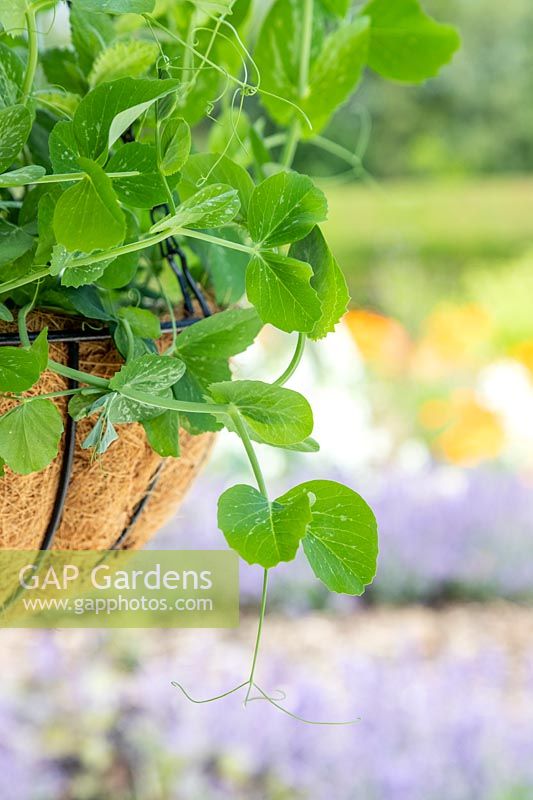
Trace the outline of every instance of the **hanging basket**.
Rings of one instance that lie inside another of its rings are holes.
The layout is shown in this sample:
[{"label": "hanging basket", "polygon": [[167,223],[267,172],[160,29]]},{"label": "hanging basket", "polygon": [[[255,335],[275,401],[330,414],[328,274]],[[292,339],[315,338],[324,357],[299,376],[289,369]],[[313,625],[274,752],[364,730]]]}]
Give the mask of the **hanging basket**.
[{"label": "hanging basket", "polygon": [[[41,472],[24,475],[15,474],[6,467],[4,479],[0,479],[0,549],[131,549],[140,547],[174,514],[207,458],[213,442],[213,435],[192,436],[183,430],[180,436],[181,454],[179,459],[163,459],[150,448],[143,427],[137,423],[117,426],[119,437],[104,454],[95,458],[91,450],[83,450],[81,446],[95,420],[85,419],[76,424],[67,413],[68,398],[56,398],[55,402],[63,415],[65,427],[57,458]],[[37,312],[27,318],[31,339],[47,325],[49,331],[50,355],[54,360],[105,378],[111,377],[124,362],[114,346],[108,330],[98,322],[87,324],[80,332],[80,320]],[[28,394],[41,394],[73,388],[68,379],[47,370]],[[15,331],[14,325],[1,323],[0,330],[4,335],[3,345]],[[10,409],[15,401],[4,399],[0,401],[0,414]],[[195,321],[186,318],[179,324],[183,326]],[[162,336],[161,343],[168,344],[169,336]]]}]

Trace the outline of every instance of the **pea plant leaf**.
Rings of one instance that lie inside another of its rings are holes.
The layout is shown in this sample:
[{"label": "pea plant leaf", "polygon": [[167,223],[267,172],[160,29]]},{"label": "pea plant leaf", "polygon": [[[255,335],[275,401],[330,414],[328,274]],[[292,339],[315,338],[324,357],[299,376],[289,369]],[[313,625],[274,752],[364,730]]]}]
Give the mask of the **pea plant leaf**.
[{"label": "pea plant leaf", "polygon": [[20,35],[25,29],[25,16],[26,10],[29,4],[29,0],[0,0],[0,21],[7,33],[16,36]]},{"label": "pea plant leaf", "polygon": [[126,129],[157,100],[176,90],[180,82],[173,80],[153,80],[145,78],[133,78],[125,77],[96,87],[83,98],[76,111],[73,120],[73,129],[79,154],[92,159],[99,159],[103,154],[107,154],[108,150]]},{"label": "pea plant leaf", "polygon": [[115,14],[122,14],[135,13],[137,14],[150,13],[154,10],[155,0],[75,0],[81,9],[92,12]]},{"label": "pea plant leaf", "polygon": [[113,423],[121,423],[147,420],[159,416],[164,410],[155,406],[145,404],[128,396],[129,392],[137,392],[154,398],[171,396],[171,388],[183,375],[185,371],[185,364],[176,358],[150,354],[146,354],[134,359],[126,364],[114,375],[109,384],[109,388],[118,394],[110,398],[107,417]]},{"label": "pea plant leaf", "polygon": [[[254,309],[241,309],[237,308],[224,311],[200,321],[181,332],[177,340],[176,352],[187,368],[185,375],[172,389],[176,399],[198,402],[204,402],[208,387],[211,383],[229,380],[231,376],[228,359],[246,350],[254,341],[262,327],[262,323]],[[211,414],[197,414],[191,415],[181,414],[188,429],[194,433],[220,430],[222,426]]]},{"label": "pea plant leaf", "polygon": [[334,331],[334,327],[345,313],[350,298],[345,278],[337,262],[333,256],[318,225],[305,238],[291,246],[289,255],[310,265],[314,274],[309,283],[317,294],[321,304],[321,311],[320,316],[315,322],[308,335],[313,339],[319,339]]},{"label": "pea plant leaf", "polygon": [[[75,52],[76,59],[83,74],[88,75],[97,56],[102,49],[114,39],[115,31],[112,19],[106,14],[90,11],[85,8],[78,2],[74,2],[71,7],[69,17],[72,41]],[[57,82],[51,79],[51,83]]]},{"label": "pea plant leaf", "polygon": [[307,495],[302,493],[286,503],[278,501],[271,502],[252,486],[241,484],[230,488],[221,495],[218,504],[218,524],[231,548],[237,551],[242,558],[250,564],[258,564],[265,568],[271,568],[282,562],[293,560],[311,519],[311,511]]},{"label": "pea plant leaf", "polygon": [[92,66],[88,79],[89,86],[93,88],[100,84],[125,77],[139,77],[148,71],[155,63],[159,52],[157,45],[153,42],[134,40],[127,41],[117,41],[100,51]]},{"label": "pea plant leaf", "polygon": [[155,233],[178,227],[188,227],[196,229],[203,229],[222,226],[232,221],[238,212],[240,203],[237,190],[222,184],[212,184],[201,189],[195,194],[180,204],[175,214],[160,221],[151,228],[151,232]]},{"label": "pea plant leaf", "polygon": [[133,306],[123,306],[118,311],[118,316],[119,320],[126,320],[130,326],[134,335],[144,339],[158,339],[161,335],[161,327],[159,318],[149,310],[140,308]]},{"label": "pea plant leaf", "polygon": [[363,15],[369,17],[371,22],[368,61],[370,67],[384,77],[396,80],[417,83],[436,75],[440,68],[449,62],[461,43],[457,31],[451,26],[438,23],[426,14],[421,7],[419,0],[371,0],[359,11]]},{"label": "pea plant leaf", "polygon": [[257,381],[239,380],[212,384],[209,389],[212,399],[217,403],[230,404],[238,410],[249,427],[267,443],[280,446],[296,444],[306,439],[312,433],[313,425],[312,411],[307,400],[300,394],[292,390]]},{"label": "pea plant leaf", "polygon": [[176,411],[169,410],[152,419],[143,421],[143,426],[149,443],[153,450],[163,457],[179,457],[180,453],[179,438],[179,428],[180,424],[179,415]]},{"label": "pea plant leaf", "polygon": [[254,188],[253,180],[244,168],[224,155],[204,153],[206,154],[192,154],[184,166],[181,175],[181,181],[179,185],[180,194],[184,200],[194,195],[203,185],[220,184],[228,185],[237,190],[240,201],[240,206],[238,218],[245,220],[248,212],[248,208]]},{"label": "pea plant leaf", "polygon": [[77,182],[63,193],[56,204],[54,214],[54,230],[57,242],[71,251],[78,250],[88,253],[94,250],[110,248],[123,242],[126,230],[126,222],[111,182],[101,167],[92,160],[80,157],[79,162],[86,175],[82,180]]},{"label": "pea plant leaf", "polygon": [[319,133],[326,125],[335,111],[348,100],[359,84],[367,60],[369,40],[369,18],[363,17],[340,27],[326,38],[321,51],[313,64],[310,74],[308,87],[303,97],[298,102],[312,124],[312,129],[305,125],[301,126],[303,137],[311,137]]},{"label": "pea plant leaf", "polygon": [[23,186],[34,183],[46,173],[45,168],[37,165],[31,165],[7,172],[3,173],[0,177],[0,188],[7,187]]},{"label": "pea plant leaf", "polygon": [[27,474],[43,469],[56,457],[63,428],[62,416],[51,400],[43,398],[37,398],[23,403],[0,417],[0,456],[13,471],[19,474]]},{"label": "pea plant leaf", "polygon": [[161,160],[160,167],[162,172],[165,176],[169,176],[173,175],[181,169],[188,159],[191,147],[191,133],[189,125],[182,118],[175,115],[170,115],[164,122],[161,129]]},{"label": "pea plant leaf", "polygon": [[78,160],[78,147],[74,131],[74,127],[72,122],[60,121],[54,127],[50,134],[48,142],[50,159],[54,172],[62,174],[80,171]]},{"label": "pea plant leaf", "polygon": [[21,392],[25,391],[33,386],[39,378],[41,371],[40,361],[35,351],[17,347],[3,346],[0,349],[0,391],[5,392]]},{"label": "pea plant leaf", "polygon": [[177,355],[198,378],[206,389],[211,383],[225,380],[230,378],[228,359],[246,350],[254,341],[262,327],[262,323],[254,309],[243,309],[238,308],[227,310],[207,318],[184,330],[177,339],[176,348]]},{"label": "pea plant leaf", "polygon": [[33,247],[34,241],[33,237],[22,228],[15,225],[5,220],[0,219],[0,267],[13,261],[26,253]]},{"label": "pea plant leaf", "polygon": [[264,251],[251,259],[246,272],[246,290],[249,301],[255,306],[263,322],[272,324],[286,332],[298,331],[311,332],[321,317],[321,305],[317,294],[311,283],[313,271],[310,265],[299,260],[267,251]]},{"label": "pea plant leaf", "polygon": [[159,172],[155,147],[150,145],[137,142],[131,142],[118,149],[114,155],[110,158],[106,166],[106,172],[139,172],[139,175],[117,179],[113,179],[113,187],[120,201],[128,206],[136,208],[151,208],[165,202],[167,197],[165,183]]},{"label": "pea plant leaf", "polygon": [[316,187],[309,177],[292,172],[280,172],[265,179],[254,190],[250,200],[248,219],[249,232],[254,242],[265,248],[275,247],[296,241],[306,236],[316,224],[325,220],[327,215],[327,202],[323,192]]},{"label": "pea plant leaf", "polygon": [[377,540],[377,524],[373,512],[363,499],[353,490],[334,481],[313,480],[301,484],[278,499],[281,504],[290,502],[305,493],[310,499],[312,518],[302,541],[305,554],[315,574],[331,591],[354,595],[362,594],[366,585],[371,582],[375,574],[378,549]]},{"label": "pea plant leaf", "polygon": [[[304,0],[276,0],[265,18],[259,33],[254,55],[261,78],[261,88],[265,91],[261,95],[261,101],[274,121],[282,125],[288,125],[297,115],[297,107],[300,103],[301,93],[299,83],[300,63],[303,41]],[[325,33],[326,23],[325,14],[320,3],[315,2],[313,9],[310,55],[311,66],[322,49]],[[305,126],[304,116],[300,114],[298,117]]]},{"label": "pea plant leaf", "polygon": [[32,124],[32,118],[28,109],[22,103],[4,108],[0,109],[0,172],[4,171],[11,165],[18,155],[23,147],[29,136]]}]

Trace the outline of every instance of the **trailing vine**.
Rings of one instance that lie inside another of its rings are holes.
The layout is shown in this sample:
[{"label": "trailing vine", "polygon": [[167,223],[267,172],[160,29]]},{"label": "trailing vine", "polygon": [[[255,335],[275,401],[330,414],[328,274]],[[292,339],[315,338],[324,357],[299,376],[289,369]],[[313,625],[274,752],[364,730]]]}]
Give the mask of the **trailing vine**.
[{"label": "trailing vine", "polygon": [[[301,546],[315,574],[332,591],[360,595],[375,574],[378,530],[372,510],[354,490],[331,481],[308,480],[275,499],[270,498],[254,443],[312,453],[320,449],[313,438],[313,412],[304,396],[284,386],[299,366],[306,344],[331,333],[350,301],[343,276],[319,226],[327,217],[327,199],[310,178],[291,169],[302,140],[339,156],[353,172],[365,173],[360,150],[355,155],[323,133],[336,110],[354,94],[367,67],[392,80],[418,82],[434,76],[459,45],[456,31],[427,17],[418,0],[370,0],[353,8],[347,0],[275,0],[263,16],[246,0],[74,0],[69,5],[69,37],[65,47],[48,47],[38,28],[43,12],[55,14],[55,0],[0,0],[0,318],[7,322],[17,317],[21,347],[0,347],[0,392],[16,404],[0,417],[0,465],[22,475],[41,470],[56,457],[64,423],[53,399],[68,396],[71,417],[95,419],[84,446],[101,455],[120,434],[120,424],[142,423],[151,447],[163,457],[179,456],[179,428],[195,434],[227,428],[242,442],[256,485],[234,485],[218,499],[218,524],[228,543],[246,562],[262,567],[264,579],[257,635],[248,679],[213,700],[245,689],[245,704],[259,698],[292,715],[277,697],[262,690],[255,679],[266,607],[269,571],[282,561],[291,561]],[[46,329],[31,341],[25,322],[32,309],[53,310],[109,325],[125,365],[109,380],[50,359]],[[273,382],[233,379],[229,360],[252,345],[265,323],[297,336],[293,356]],[[26,396],[46,369],[77,382],[78,387],[38,396]],[[181,300],[190,315],[199,301],[206,317],[178,334],[173,309]],[[160,354],[156,345],[162,334],[159,317],[170,312],[173,342]],[[219,311],[211,316],[199,293],[189,299],[187,286],[203,282]]]}]

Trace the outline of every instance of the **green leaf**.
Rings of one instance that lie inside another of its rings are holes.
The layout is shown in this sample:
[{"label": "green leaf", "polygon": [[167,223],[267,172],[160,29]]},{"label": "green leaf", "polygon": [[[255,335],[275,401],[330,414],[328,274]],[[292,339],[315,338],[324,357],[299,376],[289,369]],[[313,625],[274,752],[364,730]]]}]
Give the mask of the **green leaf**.
[{"label": "green leaf", "polygon": [[254,241],[264,247],[275,247],[296,241],[307,235],[316,224],[326,219],[327,213],[327,202],[323,192],[316,187],[309,177],[292,172],[281,172],[267,178],[255,188],[250,201],[248,219],[250,233]]},{"label": "green leaf", "polygon": [[299,104],[309,119],[313,127],[311,132],[307,126],[302,126],[302,135],[311,137],[317,134],[325,127],[335,110],[347,101],[358,85],[366,64],[369,42],[369,21],[366,16],[341,27],[327,37],[322,50],[314,63],[310,72],[308,89]]},{"label": "green leaf", "polygon": [[8,172],[3,173],[0,177],[0,188],[5,187],[23,186],[34,183],[46,173],[46,171],[43,167],[36,165],[29,165],[31,166],[24,167]]},{"label": "green leaf", "polygon": [[89,158],[97,159],[107,153],[109,149],[125,130],[145,111],[157,100],[176,90],[180,82],[173,80],[155,80],[139,78],[122,78],[115,81],[98,86],[84,97],[77,109],[73,120],[74,132],[80,154]]},{"label": "green leaf", "polygon": [[292,258],[265,251],[251,259],[246,272],[246,290],[249,301],[255,306],[263,322],[272,324],[286,332],[298,331],[303,332],[311,332],[321,315],[321,305],[315,290],[311,285],[313,271],[310,265]]},{"label": "green leaf", "polygon": [[25,230],[10,223],[0,218],[0,267],[16,260],[30,250],[34,243],[34,239]]},{"label": "green leaf", "polygon": [[237,408],[249,427],[267,443],[281,446],[299,443],[312,434],[313,424],[312,411],[307,400],[295,391],[257,381],[241,380],[212,384],[209,389],[212,399],[217,403],[230,404]]},{"label": "green leaf", "polygon": [[107,172],[119,172],[138,171],[141,175],[113,180],[113,187],[120,201],[126,205],[137,208],[150,208],[165,202],[167,198],[166,187],[158,169],[155,147],[150,145],[137,142],[131,142],[118,149],[108,162],[106,168]]},{"label": "green leaf", "polygon": [[371,582],[375,574],[378,548],[376,519],[371,509],[359,495],[349,488],[333,481],[315,480],[300,484],[278,500],[282,503],[289,502],[304,494],[311,497],[312,518],[303,541],[304,551],[315,574],[331,591],[355,595],[362,594],[366,584]]},{"label": "green leaf", "polygon": [[72,122],[61,121],[56,124],[50,134],[48,142],[50,159],[54,172],[60,174],[75,172],[79,172],[77,144],[74,131],[74,127]]},{"label": "green leaf", "polygon": [[0,21],[7,33],[16,36],[20,35],[25,29],[25,15],[28,4],[28,0],[0,0]]},{"label": "green leaf", "polygon": [[[254,58],[261,78],[261,102],[275,122],[286,126],[296,117],[305,125],[304,116],[298,114],[296,106],[300,104],[300,54],[302,53],[304,33],[303,26],[305,0],[276,0],[265,18],[259,34],[254,54]],[[326,15],[319,3],[314,2],[313,8],[309,63],[311,68],[322,48],[325,33]]]},{"label": "green leaf", "polygon": [[156,63],[159,51],[157,45],[153,42],[141,41],[133,39],[124,41],[116,41],[106,48],[101,50],[94,62],[88,77],[89,87],[93,88],[101,83],[108,82],[124,77],[138,77],[144,74]]},{"label": "green leaf", "polygon": [[43,469],[56,457],[63,428],[63,419],[55,405],[49,399],[39,398],[22,404],[0,417],[0,456],[13,471],[20,474],[27,474]]},{"label": "green leaf", "polygon": [[214,184],[204,187],[191,197],[180,204],[175,215],[166,218],[152,227],[150,232],[154,233],[177,227],[189,227],[197,229],[203,229],[225,225],[233,220],[238,212],[240,203],[237,191],[229,186],[221,184]]},{"label": "green leaf", "polygon": [[92,12],[115,14],[120,14],[135,13],[139,14],[150,13],[154,10],[155,0],[76,0],[76,4],[80,6],[81,9]]},{"label": "green leaf", "polygon": [[265,568],[271,568],[282,562],[293,560],[311,517],[309,501],[306,495],[302,494],[289,503],[271,502],[252,486],[240,484],[226,490],[218,500],[218,524],[231,548],[237,551],[242,558],[250,564],[258,564]]},{"label": "green leaf", "polygon": [[18,347],[2,346],[0,349],[0,391],[5,392],[22,392],[27,390],[33,386],[39,378],[41,372],[39,359],[35,351],[23,349]]},{"label": "green leaf", "polygon": [[441,67],[449,62],[460,44],[460,38],[456,30],[451,26],[438,23],[424,13],[418,0],[373,0],[361,9],[361,14],[370,17],[371,25],[368,63],[371,68],[386,78],[402,81],[418,83],[436,75]]},{"label": "green leaf", "polygon": [[205,389],[212,383],[227,380],[231,375],[228,364],[228,359],[246,350],[254,341],[262,327],[262,323],[254,309],[230,309],[216,314],[198,322],[182,331],[177,339],[176,350],[179,357],[196,376]]},{"label": "green leaf", "polygon": [[[85,78],[77,57],[76,53],[69,49],[61,48],[52,48],[40,53],[40,61],[49,85],[51,86],[60,87],[64,90],[78,96],[83,95],[87,89]],[[71,6],[71,15],[70,19],[72,28],[72,20],[76,13]]]},{"label": "green leaf", "polygon": [[163,457],[179,457],[180,453],[179,440],[179,414],[175,411],[169,410],[151,420],[146,420],[142,423],[149,443],[153,450]]},{"label": "green leaf", "polygon": [[[201,264],[209,277],[209,282],[213,288],[217,304],[222,307],[226,307],[239,301],[245,293],[245,280],[246,270],[249,260],[249,254],[199,240],[191,240],[189,246],[198,256]],[[229,228],[213,231],[218,238],[238,242],[242,244],[242,240],[234,229]]]},{"label": "green leaf", "polygon": [[110,402],[108,417],[110,421],[116,423],[150,419],[158,416],[163,412],[160,408],[146,405],[124,397],[121,393],[128,390],[143,392],[154,397],[171,397],[170,389],[183,375],[185,371],[185,363],[173,357],[161,356],[154,354],[147,354],[134,359],[123,366],[110,380],[109,387],[118,393]]},{"label": "green leaf", "polygon": [[321,0],[322,3],[329,12],[336,16],[341,18],[345,17],[351,4],[349,0]]},{"label": "green leaf", "polygon": [[111,248],[123,242],[126,230],[125,218],[113,189],[111,181],[100,166],[89,159],[79,157],[80,167],[86,172],[86,177],[65,191],[60,197],[56,205],[54,215],[54,231],[58,242],[71,251],[79,250],[88,253],[94,250]]},{"label": "green leaf", "polygon": [[12,313],[8,307],[3,303],[0,302],[0,320],[8,322],[12,322],[14,318]]},{"label": "green leaf", "polygon": [[310,282],[312,287],[316,292],[321,303],[321,314],[308,335],[313,339],[319,339],[334,331],[334,326],[338,323],[345,312],[350,298],[345,278],[338,264],[334,258],[318,226],[316,226],[307,237],[293,245],[289,251],[290,256],[309,264],[314,272]]},{"label": "green leaf", "polygon": [[208,413],[209,404],[206,400],[206,391],[204,387],[191,369],[187,368],[185,373],[181,379],[173,386],[172,391],[175,399],[190,402],[205,403],[206,413],[196,413],[188,415],[182,412],[180,416],[182,424],[191,434],[196,435],[206,432],[215,432],[220,430],[224,427],[213,415]]},{"label": "green leaf", "polygon": [[0,107],[6,107],[16,104],[20,94],[20,87],[22,86],[24,73],[24,64],[13,49],[0,41]]},{"label": "green leaf", "polygon": [[53,229],[53,218],[56,200],[52,192],[41,195],[38,204],[38,242],[35,254],[35,262],[39,264],[45,264],[51,260],[56,241]]},{"label": "green leaf", "polygon": [[[126,286],[135,276],[139,263],[139,251],[125,254],[114,259],[106,266],[103,274],[98,280],[98,285],[104,288],[120,288]],[[124,209],[126,218],[126,242],[138,241],[140,234],[140,227],[136,216],[129,209]]]},{"label": "green leaf", "polygon": [[[61,277],[61,285],[67,287],[72,287],[76,288],[94,283],[102,276],[110,262],[110,260],[95,263],[92,265],[88,265],[79,267],[73,266],[65,270]],[[66,265],[68,267],[68,260]]]},{"label": "green leaf", "polygon": [[254,188],[252,179],[245,169],[226,156],[221,156],[214,154],[193,154],[188,160],[181,173],[181,181],[179,185],[180,196],[184,199],[188,199],[196,193],[201,186],[221,183],[228,185],[237,190],[241,204],[239,218],[246,219],[249,204]]},{"label": "green leaf", "polygon": [[32,125],[32,118],[28,109],[23,104],[19,104],[0,109],[0,172],[4,171],[11,165],[18,155],[26,142],[30,133]]},{"label": "green leaf", "polygon": [[191,134],[189,125],[180,117],[174,115],[165,120],[161,128],[161,170],[165,176],[169,176],[173,175],[181,169],[187,160],[191,147]]},{"label": "green leaf", "polygon": [[[69,17],[72,41],[81,68],[85,74],[89,73],[95,58],[104,47],[113,40],[115,33],[113,21],[105,14],[85,10],[79,2],[74,2],[70,8]],[[49,79],[52,84],[58,80]]]},{"label": "green leaf", "polygon": [[151,339],[158,339],[161,335],[161,329],[160,322],[157,316],[148,310],[132,306],[128,306],[119,308],[118,315],[119,319],[127,320],[131,327],[134,336]]},{"label": "green leaf", "polygon": [[30,351],[32,353],[36,360],[40,374],[47,369],[49,352],[47,335],[48,333],[48,328],[44,328],[38,335],[31,346]]},{"label": "green leaf", "polygon": [[39,91],[34,94],[34,99],[47,110],[54,114],[65,115],[72,118],[81,99],[80,94],[63,91],[59,90]]}]

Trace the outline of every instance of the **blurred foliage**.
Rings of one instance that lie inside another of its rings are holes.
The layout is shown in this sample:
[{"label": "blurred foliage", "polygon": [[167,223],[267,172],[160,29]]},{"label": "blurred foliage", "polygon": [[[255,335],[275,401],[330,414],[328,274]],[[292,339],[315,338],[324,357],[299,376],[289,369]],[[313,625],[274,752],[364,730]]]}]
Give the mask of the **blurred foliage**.
[{"label": "blurred foliage", "polygon": [[[504,3],[494,0],[424,0],[424,7],[438,19],[452,22],[461,32],[462,47],[450,66],[446,67],[439,77],[422,86],[411,87],[388,84],[377,76],[367,73],[361,89],[346,108],[337,115],[325,134],[353,151],[358,146],[365,148],[364,163],[369,172],[376,177],[524,172],[533,169],[533,52],[530,45],[533,35],[533,5],[530,0],[508,0]],[[313,173],[325,175],[344,170],[347,166],[339,160],[314,148],[309,147],[301,150],[300,158]],[[366,130],[370,122],[371,134]]]}]

